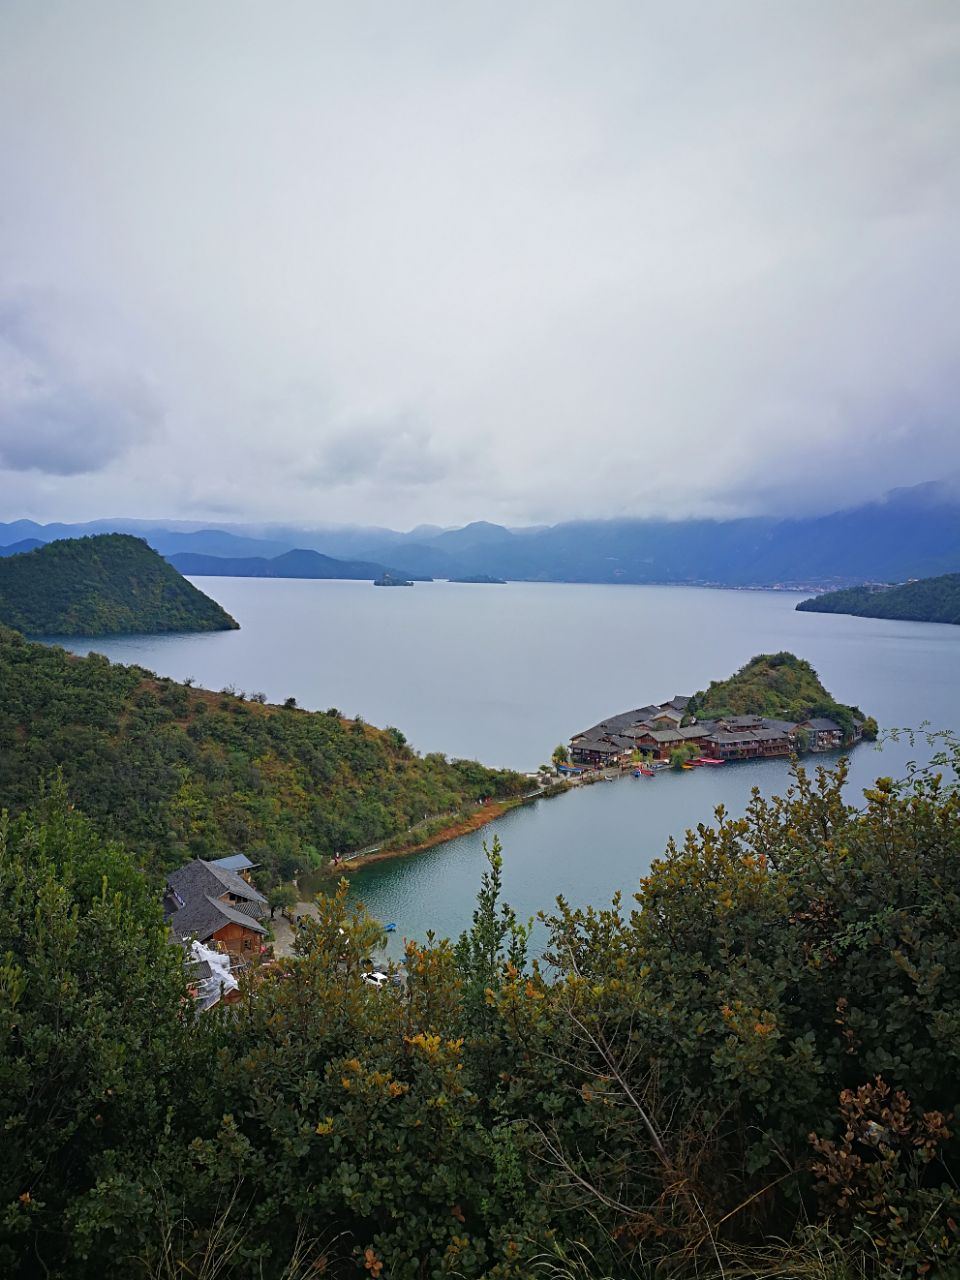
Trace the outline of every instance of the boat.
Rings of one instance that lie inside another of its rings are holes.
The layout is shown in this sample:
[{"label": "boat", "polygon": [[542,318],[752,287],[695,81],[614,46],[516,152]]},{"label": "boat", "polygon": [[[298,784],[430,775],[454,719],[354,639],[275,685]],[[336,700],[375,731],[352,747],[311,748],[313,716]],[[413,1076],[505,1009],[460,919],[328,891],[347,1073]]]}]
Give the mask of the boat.
[{"label": "boat", "polygon": [[692,763],[699,765],[715,766],[724,764],[725,763],[724,759],[704,757],[699,757]]},{"label": "boat", "polygon": [[647,766],[639,766],[634,771],[634,777],[651,777],[655,776],[655,771],[651,768]]},{"label": "boat", "polygon": [[384,933],[390,933],[396,931],[398,925],[394,922],[388,922],[384,927]]},{"label": "boat", "polygon": [[682,764],[681,768],[685,770],[693,770],[695,767],[694,763],[686,762]]}]

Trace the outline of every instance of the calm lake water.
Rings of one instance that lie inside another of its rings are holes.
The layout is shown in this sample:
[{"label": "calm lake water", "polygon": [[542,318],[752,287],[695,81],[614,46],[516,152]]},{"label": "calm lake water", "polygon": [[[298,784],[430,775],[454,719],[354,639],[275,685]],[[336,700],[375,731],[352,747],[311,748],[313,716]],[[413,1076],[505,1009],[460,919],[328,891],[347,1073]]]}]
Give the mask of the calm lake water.
[{"label": "calm lake water", "polygon": [[[403,590],[379,590],[360,582],[202,578],[195,582],[241,622],[240,632],[62,641],[77,652],[95,649],[111,658],[219,690],[229,683],[277,702],[292,694],[307,709],[335,707],[379,725],[395,724],[421,752],[436,750],[526,770],[548,759],[554,745],[611,713],[693,691],[730,674],[756,653],[787,649],[810,661],[837,700],[857,704],[886,728],[921,725],[960,729],[960,627],[795,612],[798,594],[671,587],[535,584],[484,585],[425,583]],[[595,785],[509,813],[482,831],[411,858],[375,865],[356,875],[353,886],[377,917],[399,924],[391,945],[399,951],[402,936],[454,935],[468,924],[483,863],[482,843],[497,833],[505,847],[505,895],[524,917],[550,905],[559,893],[575,904],[606,904],[617,889],[630,893],[669,838],[710,819],[717,804],[742,813],[754,785],[769,795],[786,787],[789,767],[780,760]],[[860,788],[881,774],[902,775],[909,760],[926,758],[928,748],[899,742],[878,750],[866,743],[852,753],[851,786]]]}]

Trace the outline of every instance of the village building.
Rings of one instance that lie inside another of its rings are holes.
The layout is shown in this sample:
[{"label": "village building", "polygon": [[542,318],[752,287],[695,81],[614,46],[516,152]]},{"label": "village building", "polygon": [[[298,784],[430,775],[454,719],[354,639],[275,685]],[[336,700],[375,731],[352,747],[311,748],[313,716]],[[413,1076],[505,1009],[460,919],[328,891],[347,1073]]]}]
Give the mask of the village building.
[{"label": "village building", "polygon": [[[843,745],[843,730],[836,722],[824,717],[817,717],[802,722],[798,727],[807,735],[808,749],[812,751],[825,751],[835,749]],[[860,736],[862,737],[862,724]]]},{"label": "village building", "polygon": [[666,702],[614,715],[570,739],[572,765],[584,768],[605,768],[642,762],[657,763],[669,762],[678,749],[691,748],[708,762],[786,757],[806,746],[810,751],[828,751],[861,741],[865,723],[855,718],[850,734],[834,721],[820,716],[801,722],[749,713],[735,714],[700,722],[689,712],[690,697],[677,696]]},{"label": "village building", "polygon": [[267,912],[266,898],[238,873],[215,863],[197,859],[168,875],[164,897],[164,913],[174,939],[185,946],[195,941],[211,946],[216,945],[240,962],[252,962],[259,959],[267,929],[260,922]]},{"label": "village building", "polygon": [[716,759],[727,760],[742,760],[790,756],[793,747],[790,735],[782,729],[772,725],[760,724],[746,728],[733,726],[722,720],[706,741],[707,754]]},{"label": "village building", "polygon": [[[827,718],[813,718],[799,725],[793,721],[754,714],[737,714],[710,721],[699,722],[689,714],[689,698],[677,696],[666,703],[648,706],[613,716],[574,737],[570,744],[573,765],[590,768],[603,768],[629,764],[639,757],[650,762],[668,762],[676,750],[691,746],[704,756],[719,760],[741,760],[786,757],[798,749],[804,735],[811,750],[822,751],[838,748],[845,744],[842,727]],[[862,722],[855,721],[852,741],[860,741],[863,729]]]},{"label": "village building", "polygon": [[204,1012],[220,1003],[233,1004],[240,998],[239,981],[231,969],[231,957],[226,953],[221,953],[212,948],[205,947],[196,940],[183,946],[186,956],[184,970],[188,985],[188,989],[198,1013]]}]

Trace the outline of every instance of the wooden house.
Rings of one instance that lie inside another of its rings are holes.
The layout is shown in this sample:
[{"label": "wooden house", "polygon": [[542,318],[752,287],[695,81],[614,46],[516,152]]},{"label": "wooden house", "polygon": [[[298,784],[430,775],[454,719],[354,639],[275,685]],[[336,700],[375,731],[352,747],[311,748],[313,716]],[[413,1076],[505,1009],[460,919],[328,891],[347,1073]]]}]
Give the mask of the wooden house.
[{"label": "wooden house", "polygon": [[169,874],[164,899],[164,910],[174,938],[183,943],[195,940],[205,944],[216,943],[236,958],[251,961],[259,959],[266,931],[260,920],[266,915],[266,899],[237,873],[216,864],[198,859]]},{"label": "wooden house", "polygon": [[842,727],[835,722],[825,717],[816,717],[801,723],[798,728],[807,734],[809,751],[824,751],[836,749],[842,746],[844,738]]}]

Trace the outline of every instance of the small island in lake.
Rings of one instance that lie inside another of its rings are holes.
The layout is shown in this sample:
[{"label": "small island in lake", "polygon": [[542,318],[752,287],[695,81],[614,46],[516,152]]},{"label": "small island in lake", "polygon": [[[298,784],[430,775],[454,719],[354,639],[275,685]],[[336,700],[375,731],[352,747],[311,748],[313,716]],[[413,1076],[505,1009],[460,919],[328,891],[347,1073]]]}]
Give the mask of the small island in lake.
[{"label": "small island in lake", "polygon": [[0,623],[27,634],[68,636],[174,632],[198,632],[235,629],[240,625],[217,603],[198,589],[141,539],[125,534],[102,534],[96,536],[58,540],[26,552],[0,559]]},{"label": "small island in lake", "polygon": [[411,580],[396,576],[388,571],[384,571],[379,577],[374,580],[373,585],[380,587],[411,587],[414,585]]},{"label": "small island in lake", "polygon": [[877,723],[856,707],[836,702],[821,683],[812,665],[789,652],[756,656],[728,680],[711,683],[707,690],[614,715],[572,737],[568,755],[574,766],[598,767],[639,765],[644,761],[679,766],[692,761],[708,763],[789,756],[806,751],[824,751],[851,746],[863,739],[877,736]]},{"label": "small island in lake", "polygon": [[796,607],[799,611],[846,614],[855,616],[883,619],[934,622],[960,625],[960,574],[954,573],[897,584],[870,584],[826,593],[799,603]]},{"label": "small island in lake", "polygon": [[484,573],[461,577],[450,578],[449,581],[453,583],[472,584],[506,585],[506,580]]}]

